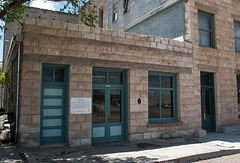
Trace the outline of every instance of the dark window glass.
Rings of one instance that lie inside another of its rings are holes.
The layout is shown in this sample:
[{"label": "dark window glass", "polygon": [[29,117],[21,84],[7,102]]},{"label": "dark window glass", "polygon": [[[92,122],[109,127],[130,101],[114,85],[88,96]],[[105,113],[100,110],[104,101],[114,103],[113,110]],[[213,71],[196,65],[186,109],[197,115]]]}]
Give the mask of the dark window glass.
[{"label": "dark window glass", "polygon": [[234,22],[234,29],[235,43],[235,50],[236,52],[240,52],[240,23],[238,22]]},{"label": "dark window glass", "polygon": [[210,95],[209,96],[210,92],[209,90],[205,90],[205,111],[207,115],[210,115],[210,107],[211,109],[210,102],[210,97],[209,99]]},{"label": "dark window glass", "polygon": [[210,77],[208,73],[204,74],[206,73],[201,73],[201,85],[209,86],[210,85],[210,81],[209,77]]},{"label": "dark window glass", "polygon": [[64,69],[55,69],[55,82],[64,82]]},{"label": "dark window glass", "polygon": [[160,118],[160,97],[159,90],[150,90],[148,91],[149,107],[149,118]]},{"label": "dark window glass", "polygon": [[43,82],[53,82],[53,69],[51,68],[43,68]]},{"label": "dark window glass", "polygon": [[161,88],[173,88],[172,79],[172,77],[170,76],[161,76]]},{"label": "dark window glass", "polygon": [[211,14],[200,12],[198,14],[198,20],[199,36],[199,45],[208,47],[212,47],[214,46],[213,43],[213,38],[214,40],[213,33],[213,15]]},{"label": "dark window glass", "polygon": [[97,71],[93,71],[93,76],[92,74],[93,81],[92,79],[93,83],[94,84],[107,84],[107,72]]},{"label": "dark window glass", "polygon": [[234,22],[234,36],[240,38],[240,23],[238,22]]},{"label": "dark window glass", "polygon": [[93,110],[92,117],[92,122],[95,123],[105,123],[105,90],[98,90],[94,89],[93,92],[92,106]]},{"label": "dark window glass", "polygon": [[109,84],[119,84],[117,85],[123,84],[123,73],[121,72],[109,72]]},{"label": "dark window glass", "polygon": [[99,27],[102,28],[103,28],[103,9],[101,9],[103,8],[99,9]]},{"label": "dark window glass", "polygon": [[149,87],[159,87],[159,76],[155,75],[149,75],[148,79]]},{"label": "dark window glass", "polygon": [[117,21],[118,17],[118,3],[115,3],[113,6],[113,22],[116,21]]},{"label": "dark window glass", "polygon": [[172,91],[168,91],[162,90],[161,93],[161,112],[162,118],[172,118],[173,116],[173,93]]},{"label": "dark window glass", "polygon": [[110,93],[110,111],[109,122],[121,122],[121,90],[111,90]]},{"label": "dark window glass", "polygon": [[126,14],[129,10],[129,0],[123,0],[123,14]]}]

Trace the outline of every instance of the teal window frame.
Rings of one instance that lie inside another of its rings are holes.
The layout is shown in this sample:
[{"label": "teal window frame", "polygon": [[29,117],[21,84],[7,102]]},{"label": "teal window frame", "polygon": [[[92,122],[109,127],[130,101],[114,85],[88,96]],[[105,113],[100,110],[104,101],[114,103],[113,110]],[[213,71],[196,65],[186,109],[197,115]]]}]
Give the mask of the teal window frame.
[{"label": "teal window frame", "polygon": [[[174,122],[178,121],[178,103],[177,98],[178,100],[177,93],[177,74],[163,73],[153,72],[149,72],[148,75],[148,79],[150,75],[158,76],[159,78],[159,87],[152,87],[148,86],[148,90],[158,90],[160,95],[159,97],[160,103],[159,110],[160,108],[160,118],[149,118],[149,121],[150,123],[161,122]],[[161,93],[162,89],[163,91],[168,90],[173,91],[173,100],[172,98],[173,104],[173,117],[171,118],[161,118]],[[162,76],[167,77],[165,76],[172,77],[172,88],[162,88],[161,85],[161,78]],[[148,112],[149,110],[149,102],[148,104]],[[149,113],[148,116],[149,117]]]},{"label": "teal window frame", "polygon": [[[234,21],[234,40],[235,40],[235,52],[240,52],[240,36],[238,36],[236,35],[236,28],[238,27],[236,26],[237,23],[239,25],[239,28],[240,28],[240,21]],[[237,46],[237,40],[239,40],[239,45]],[[237,47],[239,47],[239,49]],[[240,30],[240,29],[239,29]]]},{"label": "teal window frame", "polygon": [[[240,103],[240,74],[238,74],[236,75],[237,85],[237,92],[238,102],[238,106]],[[238,107],[238,119],[240,119],[240,110]]]},{"label": "teal window frame", "polygon": [[[216,48],[215,41],[215,32],[214,19],[214,15],[210,13],[205,12],[200,10],[198,10],[198,24],[199,40],[199,45],[205,47],[207,47]],[[210,17],[211,21],[210,27],[211,25],[211,30],[205,29],[200,28],[199,26],[200,22],[199,24],[200,21],[199,16],[200,14],[203,15]],[[201,34],[200,36],[200,32],[204,32],[209,33],[210,37],[211,37],[210,40],[210,45],[208,46],[201,44],[200,40]]]}]

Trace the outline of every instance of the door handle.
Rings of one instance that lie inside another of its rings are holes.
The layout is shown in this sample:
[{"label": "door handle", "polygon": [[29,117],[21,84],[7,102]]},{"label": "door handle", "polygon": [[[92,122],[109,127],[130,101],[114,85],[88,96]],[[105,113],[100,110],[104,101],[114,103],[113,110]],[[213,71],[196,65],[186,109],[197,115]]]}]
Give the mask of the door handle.
[{"label": "door handle", "polygon": [[206,113],[204,113],[204,120],[206,120]]}]

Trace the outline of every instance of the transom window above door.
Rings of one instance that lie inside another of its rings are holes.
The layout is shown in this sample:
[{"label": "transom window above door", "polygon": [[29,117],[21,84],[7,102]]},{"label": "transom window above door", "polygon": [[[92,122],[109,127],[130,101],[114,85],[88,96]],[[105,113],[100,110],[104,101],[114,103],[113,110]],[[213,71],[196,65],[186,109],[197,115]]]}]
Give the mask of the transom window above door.
[{"label": "transom window above door", "polygon": [[64,68],[59,68],[61,67],[57,68],[49,67],[44,67],[43,70],[42,74],[43,78],[43,82],[51,82],[49,83],[56,82],[66,82],[64,81],[65,77],[65,73],[66,73]]},{"label": "transom window above door", "polygon": [[101,71],[95,70],[92,75],[92,80],[93,84],[106,85],[122,85],[124,80],[124,77],[123,72],[114,71],[110,72],[105,71]]}]

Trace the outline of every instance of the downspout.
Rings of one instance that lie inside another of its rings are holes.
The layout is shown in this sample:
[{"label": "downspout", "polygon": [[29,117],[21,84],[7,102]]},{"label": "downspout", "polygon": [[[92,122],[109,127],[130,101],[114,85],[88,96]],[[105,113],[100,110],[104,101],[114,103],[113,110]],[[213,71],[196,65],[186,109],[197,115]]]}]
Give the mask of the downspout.
[{"label": "downspout", "polygon": [[20,64],[21,48],[21,44],[20,42],[16,43],[18,44],[18,63],[17,78],[17,99],[16,103],[17,101],[16,106],[16,120],[15,135],[15,143],[19,142],[18,141],[18,129],[19,113],[19,91],[20,83],[19,85],[20,81]]}]

